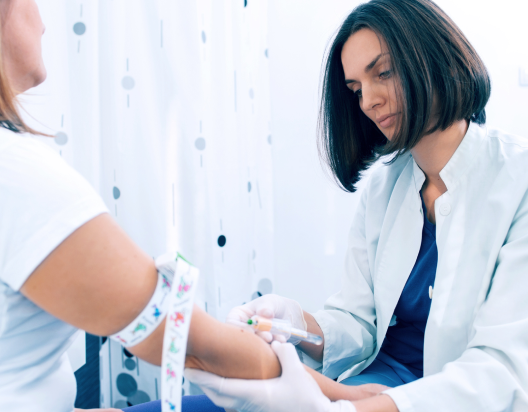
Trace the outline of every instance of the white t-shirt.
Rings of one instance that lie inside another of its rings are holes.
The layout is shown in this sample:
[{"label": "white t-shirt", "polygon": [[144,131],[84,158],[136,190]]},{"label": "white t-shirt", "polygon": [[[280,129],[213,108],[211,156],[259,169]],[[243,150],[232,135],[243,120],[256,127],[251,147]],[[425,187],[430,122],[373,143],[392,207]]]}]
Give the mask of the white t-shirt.
[{"label": "white t-shirt", "polygon": [[51,149],[32,138],[23,137],[0,127],[0,412],[72,412],[76,393],[76,384],[74,375],[65,352],[71,344],[77,329],[48,314],[19,293],[20,288],[35,269],[62,241],[83,224],[107,210],[102,200],[86,180],[65,163],[63,159]]}]

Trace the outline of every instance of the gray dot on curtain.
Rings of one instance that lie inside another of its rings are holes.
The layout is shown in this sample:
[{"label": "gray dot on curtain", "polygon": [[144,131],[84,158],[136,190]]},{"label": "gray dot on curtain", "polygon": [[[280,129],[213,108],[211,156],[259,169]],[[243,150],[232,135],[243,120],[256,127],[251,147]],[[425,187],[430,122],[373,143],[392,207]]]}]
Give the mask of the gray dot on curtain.
[{"label": "gray dot on curtain", "polygon": [[117,376],[116,383],[117,388],[120,394],[127,397],[134,395],[137,391],[138,387],[136,380],[130,375],[125,373],[122,373]]},{"label": "gray dot on curtain", "polygon": [[202,31],[201,34],[202,42],[205,43],[206,43],[206,35],[205,31]]},{"label": "gray dot on curtain", "polygon": [[135,86],[135,80],[130,76],[124,76],[122,80],[122,87],[127,90],[130,90],[134,88]]},{"label": "gray dot on curtain", "polygon": [[134,370],[136,367],[136,362],[132,359],[126,359],[125,362],[125,367],[129,370]]},{"label": "gray dot on curtain", "polygon": [[86,31],[86,26],[85,24],[81,22],[78,22],[74,24],[73,29],[74,33],[78,35],[83,35]]},{"label": "gray dot on curtain", "polygon": [[270,135],[268,135],[267,141],[269,142],[267,143],[271,145],[272,143],[272,136]]},{"label": "gray dot on curtain", "polygon": [[119,199],[121,194],[120,189],[116,187],[113,187],[113,196],[115,200]]},{"label": "gray dot on curtain", "polygon": [[137,405],[148,402],[151,400],[148,394],[143,391],[139,390],[136,393],[128,397],[127,400],[132,406]]},{"label": "gray dot on curtain", "polygon": [[200,137],[195,140],[195,147],[199,150],[204,150],[206,146],[206,142],[204,138]]},{"label": "gray dot on curtain", "polygon": [[248,182],[248,192],[251,192],[252,188],[251,182]]},{"label": "gray dot on curtain", "polygon": [[262,294],[261,293],[257,291],[258,292],[254,292],[251,297],[251,301],[252,300],[256,299],[262,296]]},{"label": "gray dot on curtain", "polygon": [[59,145],[65,145],[68,141],[68,137],[66,133],[62,132],[58,132],[55,136],[55,143]]},{"label": "gray dot on curtain", "polygon": [[256,252],[254,249],[252,252],[252,259],[254,260],[256,257]]},{"label": "gray dot on curtain", "polygon": [[272,292],[273,288],[271,280],[267,278],[264,278],[260,280],[258,284],[258,291],[263,295],[268,294]]},{"label": "gray dot on curtain", "polygon": [[129,407],[129,406],[126,401],[122,400],[119,400],[115,402],[113,407],[117,409],[123,409]]},{"label": "gray dot on curtain", "polygon": [[267,50],[266,48],[264,53],[266,58],[270,57],[268,55],[268,48]]},{"label": "gray dot on curtain", "polygon": [[254,97],[254,90],[251,88],[249,91],[249,95],[252,100]]},{"label": "gray dot on curtain", "polygon": [[217,242],[220,247],[224,247],[226,243],[226,241],[227,241],[225,236],[224,235],[220,235],[222,236],[219,236]]}]

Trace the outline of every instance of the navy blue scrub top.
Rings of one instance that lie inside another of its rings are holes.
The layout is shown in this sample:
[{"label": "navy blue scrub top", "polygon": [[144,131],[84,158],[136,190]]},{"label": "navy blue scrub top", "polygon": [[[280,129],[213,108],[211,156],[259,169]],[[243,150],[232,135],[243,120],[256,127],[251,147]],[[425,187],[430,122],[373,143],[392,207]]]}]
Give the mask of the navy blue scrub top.
[{"label": "navy blue scrub top", "polygon": [[405,366],[415,375],[419,378],[423,377],[423,358],[424,336],[426,324],[430,310],[431,302],[429,288],[434,286],[438,257],[436,238],[435,225],[427,220],[427,210],[422,198],[422,204],[424,221],[422,233],[422,240],[420,250],[416,262],[406,283],[394,312],[397,324],[389,327],[381,348],[381,351],[387,354]]}]

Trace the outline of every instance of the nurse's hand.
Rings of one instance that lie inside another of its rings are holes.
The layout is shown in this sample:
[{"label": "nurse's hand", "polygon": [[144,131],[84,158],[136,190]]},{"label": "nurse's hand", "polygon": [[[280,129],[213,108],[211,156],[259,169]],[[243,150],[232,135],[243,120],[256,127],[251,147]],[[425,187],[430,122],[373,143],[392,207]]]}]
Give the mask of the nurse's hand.
[{"label": "nurse's hand", "polygon": [[282,366],[282,375],[278,378],[267,380],[244,380],[223,378],[213,374],[194,369],[185,369],[185,377],[202,388],[206,395],[218,406],[243,412],[291,412],[295,411],[312,412],[355,412],[356,410],[352,403],[348,401],[331,402],[323,393],[315,381],[304,368],[297,355],[294,347],[290,343],[282,344],[276,341],[271,344]]},{"label": "nurse's hand", "polygon": [[[225,322],[238,326],[247,327],[247,321],[255,315],[262,316],[268,318],[277,318],[291,321],[292,327],[306,331],[307,325],[303,315],[303,311],[299,303],[293,300],[273,294],[267,294],[252,301],[244,305],[233,308],[229,313]],[[274,338],[270,332],[257,332],[258,335],[267,342],[271,342]],[[294,344],[299,343],[291,340],[289,341]],[[281,338],[275,337],[279,340]]]}]

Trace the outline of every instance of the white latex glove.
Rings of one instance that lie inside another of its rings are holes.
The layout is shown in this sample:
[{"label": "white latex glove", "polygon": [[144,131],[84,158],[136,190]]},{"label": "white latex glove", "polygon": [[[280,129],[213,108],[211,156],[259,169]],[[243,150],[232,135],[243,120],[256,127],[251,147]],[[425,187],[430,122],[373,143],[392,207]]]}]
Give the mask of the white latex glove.
[{"label": "white latex glove", "polygon": [[[303,311],[299,303],[293,300],[273,294],[266,294],[244,305],[233,308],[226,317],[226,322],[238,326],[248,327],[247,322],[250,318],[256,315],[268,318],[277,318],[291,321],[292,327],[306,331],[307,325],[303,315]],[[257,332],[258,335],[267,342],[271,342],[274,338],[279,340],[283,337],[274,336],[269,332]],[[291,343],[296,344],[301,341],[290,338]]]},{"label": "white latex glove", "polygon": [[304,368],[298,357],[294,346],[288,343],[282,344],[276,341],[271,345],[282,366],[282,375],[278,378],[266,380],[247,380],[223,378],[210,373],[195,369],[185,369],[185,377],[192,382],[200,386],[207,396],[218,406],[243,412],[357,412],[351,401],[345,401],[331,402],[323,393],[315,381]]}]

